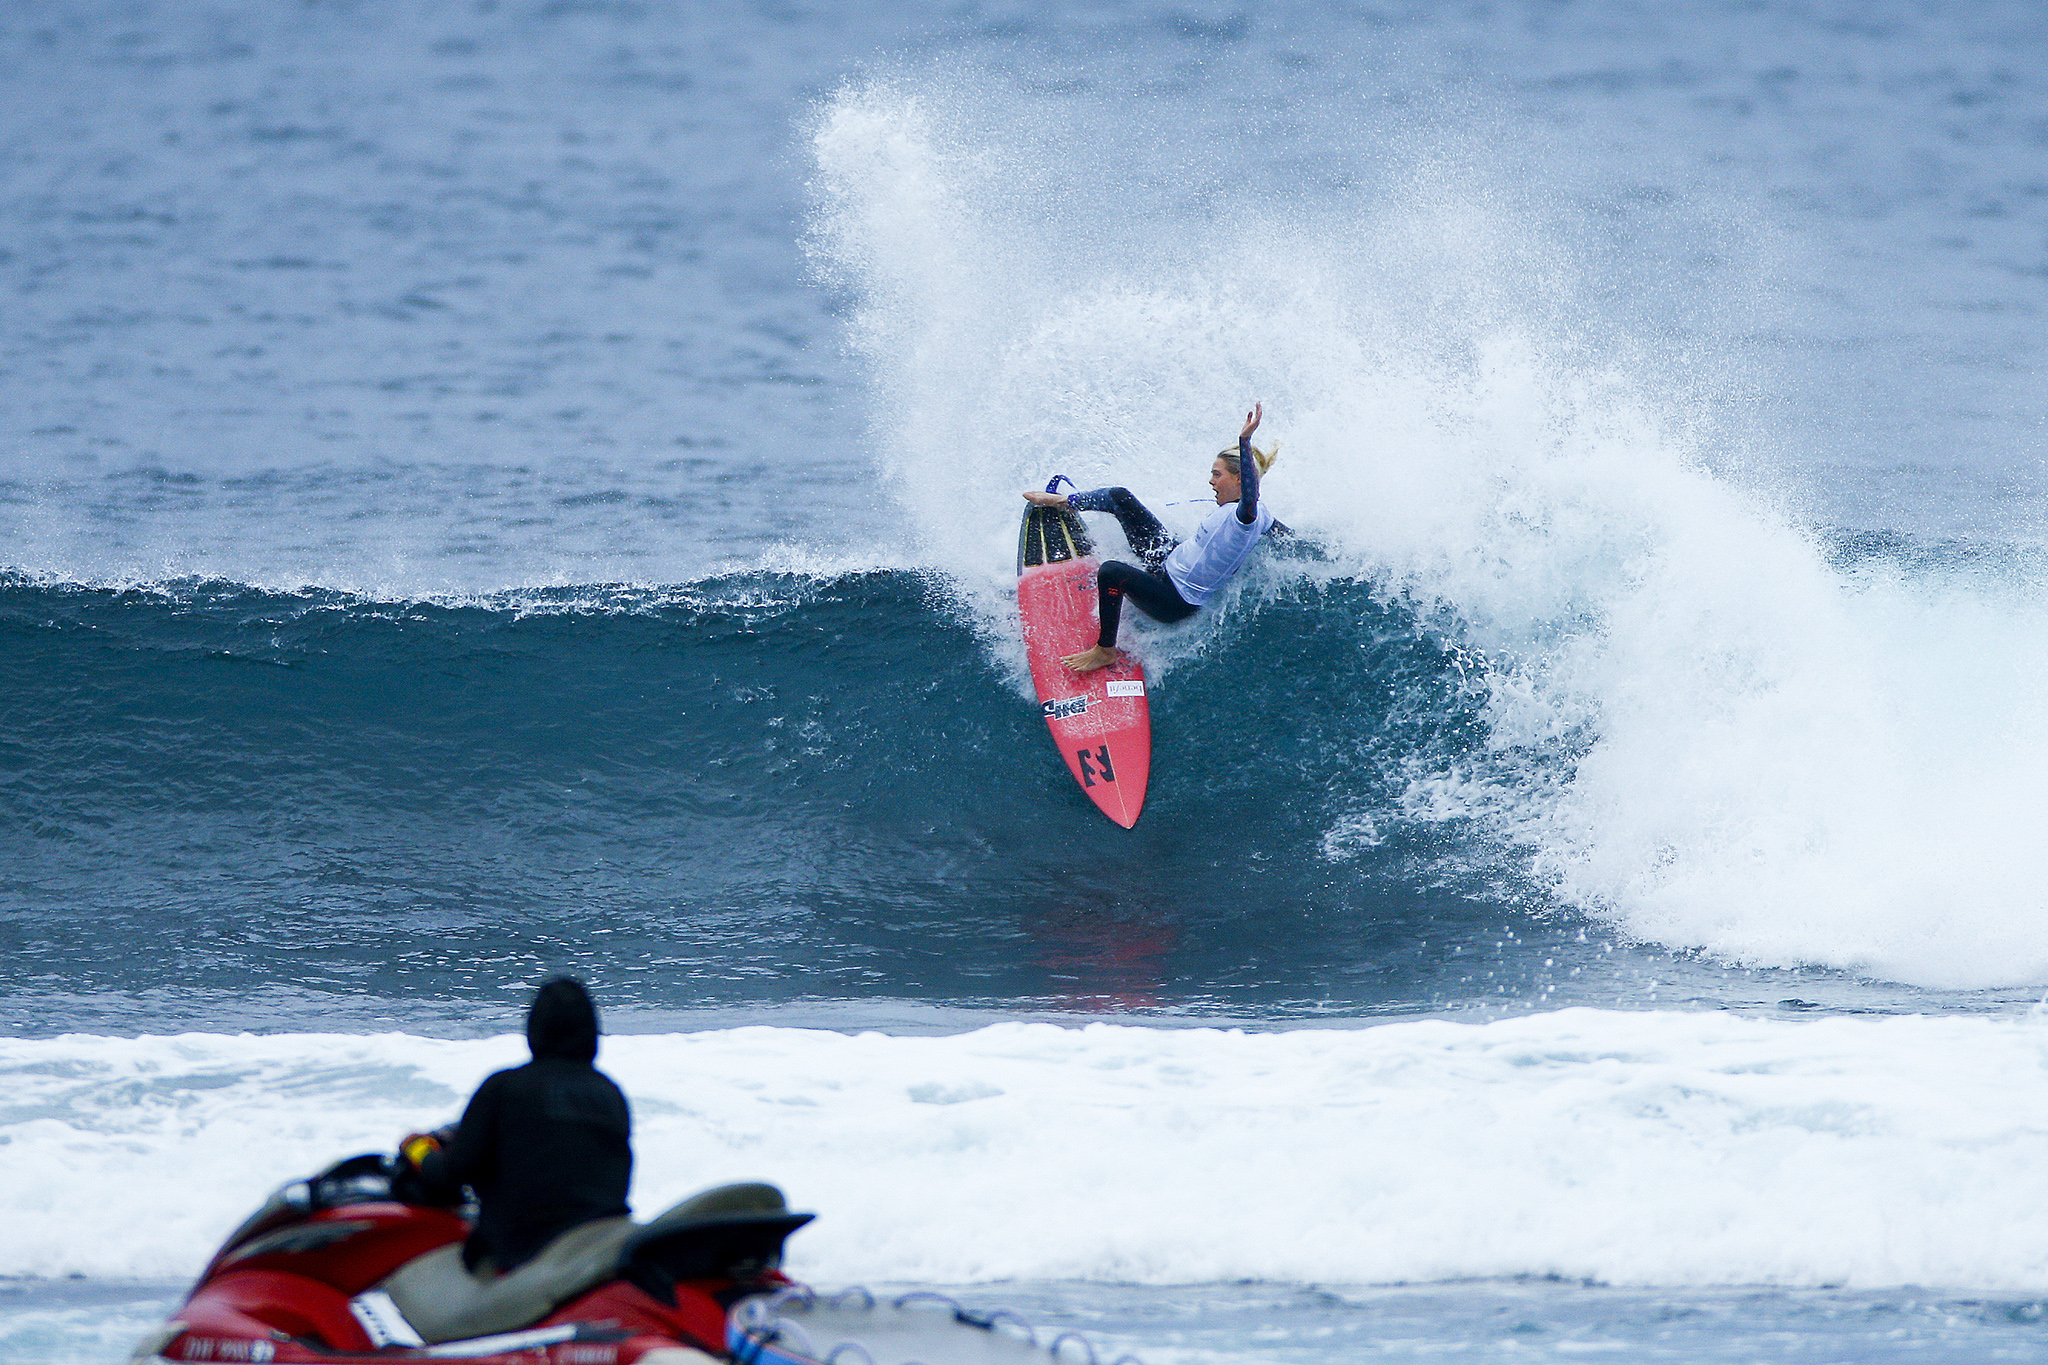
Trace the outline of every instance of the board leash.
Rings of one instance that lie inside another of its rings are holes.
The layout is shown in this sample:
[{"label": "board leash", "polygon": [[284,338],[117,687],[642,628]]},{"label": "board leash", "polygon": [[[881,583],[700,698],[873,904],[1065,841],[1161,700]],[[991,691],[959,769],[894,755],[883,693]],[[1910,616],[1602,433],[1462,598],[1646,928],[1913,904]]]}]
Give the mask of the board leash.
[{"label": "board leash", "polygon": [[[1078,484],[1069,477],[1063,474],[1055,474],[1045,487],[1045,492],[1049,494],[1057,493],[1059,484],[1064,482],[1071,488],[1078,490]],[[1165,503],[1164,506],[1171,506],[1188,505],[1211,501],[1208,497]]]}]

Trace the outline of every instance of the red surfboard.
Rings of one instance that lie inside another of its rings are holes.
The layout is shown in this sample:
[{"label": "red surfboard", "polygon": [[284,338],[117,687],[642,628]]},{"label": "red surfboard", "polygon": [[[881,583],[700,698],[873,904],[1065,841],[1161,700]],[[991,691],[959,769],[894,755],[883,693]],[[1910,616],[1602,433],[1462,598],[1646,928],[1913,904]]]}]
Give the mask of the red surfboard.
[{"label": "red surfboard", "polygon": [[1127,654],[1109,667],[1078,675],[1059,661],[1096,643],[1099,633],[1096,580],[1097,561],[1079,517],[1067,508],[1031,506],[1025,514],[1020,537],[1018,601],[1030,671],[1044,717],[1071,774],[1087,796],[1114,822],[1129,829],[1140,816],[1149,775],[1150,743],[1149,705],[1143,668]]}]

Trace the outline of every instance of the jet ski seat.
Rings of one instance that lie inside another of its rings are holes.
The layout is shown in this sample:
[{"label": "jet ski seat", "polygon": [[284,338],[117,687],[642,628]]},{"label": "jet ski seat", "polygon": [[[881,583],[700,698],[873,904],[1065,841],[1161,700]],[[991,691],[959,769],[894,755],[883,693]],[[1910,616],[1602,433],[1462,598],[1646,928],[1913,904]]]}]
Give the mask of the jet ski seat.
[{"label": "jet ski seat", "polygon": [[[434,1344],[522,1329],[537,1322],[559,1305],[603,1283],[646,1265],[656,1265],[669,1281],[715,1275],[771,1238],[777,1252],[782,1238],[812,1216],[789,1213],[781,1190],[763,1182],[715,1187],[687,1198],[644,1226],[624,1217],[596,1220],[562,1232],[535,1257],[508,1274],[487,1278],[474,1275],[462,1264],[460,1243],[444,1245],[403,1265],[379,1286],[427,1344]],[[773,1265],[773,1253],[753,1258]]]}]

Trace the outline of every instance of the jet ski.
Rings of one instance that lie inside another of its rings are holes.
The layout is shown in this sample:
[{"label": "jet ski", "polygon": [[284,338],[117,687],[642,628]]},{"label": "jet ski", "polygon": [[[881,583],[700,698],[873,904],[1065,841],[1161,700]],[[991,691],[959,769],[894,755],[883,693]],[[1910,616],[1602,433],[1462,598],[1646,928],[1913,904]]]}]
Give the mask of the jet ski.
[{"label": "jet ski", "polygon": [[136,1347],[135,1362],[235,1362],[239,1365],[457,1359],[488,1365],[698,1365],[727,1355],[728,1312],[739,1300],[791,1287],[778,1268],[785,1239],[814,1215],[789,1211],[780,1189],[760,1183],[726,1185],[696,1194],[645,1225],[623,1218],[597,1220],[563,1232],[532,1260],[495,1279],[471,1274],[460,1255],[471,1224],[457,1209],[404,1202],[392,1188],[403,1167],[393,1159],[373,1153],[345,1160],[314,1177],[286,1184],[226,1239],[173,1319]]},{"label": "jet ski", "polygon": [[[1094,1343],[1071,1331],[1042,1342],[1029,1324],[1008,1311],[975,1312],[927,1290],[883,1300],[858,1287],[825,1297],[789,1280],[779,1269],[785,1240],[815,1215],[788,1210],[782,1191],[766,1183],[731,1184],[695,1194],[645,1225],[623,1218],[598,1220],[563,1232],[527,1264],[494,1279],[471,1274],[460,1255],[471,1224],[457,1209],[405,1201],[404,1165],[396,1159],[369,1153],[282,1187],[224,1241],[172,1319],[137,1345],[132,1365],[213,1362],[249,1365],[459,1360],[481,1365],[709,1365],[708,1359],[750,1365],[1103,1365]],[[1128,1355],[1112,1365],[1140,1365]]]}]

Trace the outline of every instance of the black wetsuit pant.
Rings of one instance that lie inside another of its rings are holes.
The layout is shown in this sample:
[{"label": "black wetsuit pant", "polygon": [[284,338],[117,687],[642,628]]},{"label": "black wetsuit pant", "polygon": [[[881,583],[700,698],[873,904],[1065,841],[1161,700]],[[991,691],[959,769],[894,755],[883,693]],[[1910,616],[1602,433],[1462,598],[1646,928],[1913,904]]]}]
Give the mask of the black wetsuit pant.
[{"label": "black wetsuit pant", "polygon": [[1125,488],[1117,487],[1070,494],[1068,504],[1080,510],[1107,511],[1116,517],[1133,552],[1138,555],[1144,567],[1114,560],[1101,564],[1098,574],[1100,631],[1098,643],[1104,648],[1114,648],[1119,628],[1122,602],[1126,596],[1147,615],[1163,622],[1180,621],[1199,609],[1183,599],[1161,566],[1176,543],[1156,517]]}]

